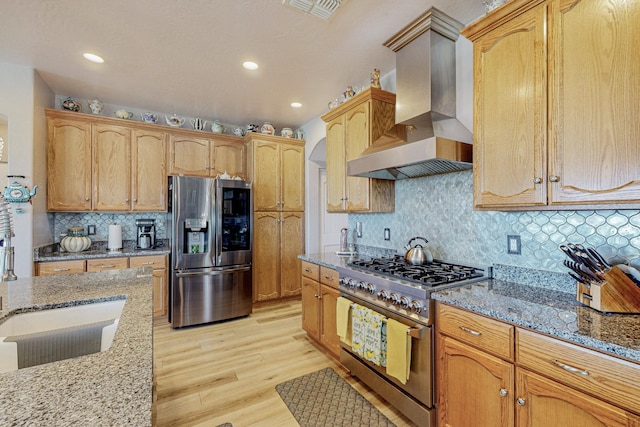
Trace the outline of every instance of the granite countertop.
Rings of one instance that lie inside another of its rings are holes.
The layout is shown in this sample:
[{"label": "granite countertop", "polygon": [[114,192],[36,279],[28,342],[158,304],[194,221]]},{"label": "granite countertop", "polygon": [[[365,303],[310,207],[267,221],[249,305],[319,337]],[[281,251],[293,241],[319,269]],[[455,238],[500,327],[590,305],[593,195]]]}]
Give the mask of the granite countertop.
[{"label": "granite countertop", "polygon": [[143,256],[171,254],[171,249],[167,240],[161,240],[158,247],[150,249],[136,249],[135,245],[135,241],[123,241],[123,248],[120,250],[112,251],[107,249],[107,242],[93,242],[89,250],[78,252],[70,252],[60,251],[59,244],[52,244],[39,247],[34,249],[34,262],[65,261],[90,259],[95,258],[109,258],[122,257]]},{"label": "granite countertop", "polygon": [[[635,362],[640,364],[640,315],[622,314],[603,314],[578,302],[574,294],[566,290],[576,287],[574,283],[568,287],[559,282],[565,275],[507,266],[494,266],[494,275],[498,267],[502,275],[513,279],[509,280],[491,279],[460,287],[436,291],[431,294],[433,299],[523,327]],[[332,253],[298,255],[299,259],[332,268],[347,267],[346,263],[352,258],[338,256]],[[549,285],[545,288],[510,281],[514,279],[531,280]]]},{"label": "granite countertop", "polygon": [[152,348],[152,268],[27,278],[20,278],[16,281],[0,283],[0,295],[3,301],[0,311],[0,320],[18,312],[118,299],[127,297],[112,347],[106,351],[17,370],[0,374],[0,425],[20,426],[33,425],[63,426],[76,425],[107,426],[122,425],[151,426],[152,418],[153,355]]}]

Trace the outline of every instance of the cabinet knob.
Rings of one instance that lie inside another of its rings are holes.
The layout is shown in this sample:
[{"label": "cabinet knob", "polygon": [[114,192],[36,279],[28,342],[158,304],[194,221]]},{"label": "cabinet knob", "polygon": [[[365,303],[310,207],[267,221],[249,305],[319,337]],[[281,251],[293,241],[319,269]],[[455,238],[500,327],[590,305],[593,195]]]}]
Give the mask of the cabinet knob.
[{"label": "cabinet knob", "polygon": [[129,201],[129,199],[125,199],[125,203],[128,203]]},{"label": "cabinet knob", "polygon": [[500,396],[505,397],[508,395],[508,391],[505,389],[503,388],[499,390],[499,392]]},{"label": "cabinet knob", "polygon": [[542,178],[538,177],[535,177],[533,180],[534,184],[540,184],[542,182]]},{"label": "cabinet knob", "polygon": [[519,406],[525,406],[526,402],[525,399],[520,397],[516,401]]},{"label": "cabinet knob", "polygon": [[552,174],[549,178],[549,181],[552,182],[558,182],[559,180],[559,176],[553,175]]},{"label": "cabinet knob", "polygon": [[137,203],[137,199],[135,197],[133,200],[134,203]]},{"label": "cabinet knob", "polygon": [[86,196],[85,201],[89,201],[89,198],[87,197]]}]

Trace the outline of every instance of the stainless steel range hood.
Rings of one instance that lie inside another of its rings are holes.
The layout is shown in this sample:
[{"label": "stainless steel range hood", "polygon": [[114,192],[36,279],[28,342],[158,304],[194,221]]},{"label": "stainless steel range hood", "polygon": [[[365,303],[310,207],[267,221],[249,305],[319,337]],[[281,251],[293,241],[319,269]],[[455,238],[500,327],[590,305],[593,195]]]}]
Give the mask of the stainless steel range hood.
[{"label": "stainless steel range hood", "polygon": [[466,170],[472,168],[472,133],[456,119],[456,75],[455,42],[463,25],[435,8],[431,8],[384,44],[396,52],[396,125],[377,140],[357,158],[347,162],[347,175],[392,180],[403,179]]}]

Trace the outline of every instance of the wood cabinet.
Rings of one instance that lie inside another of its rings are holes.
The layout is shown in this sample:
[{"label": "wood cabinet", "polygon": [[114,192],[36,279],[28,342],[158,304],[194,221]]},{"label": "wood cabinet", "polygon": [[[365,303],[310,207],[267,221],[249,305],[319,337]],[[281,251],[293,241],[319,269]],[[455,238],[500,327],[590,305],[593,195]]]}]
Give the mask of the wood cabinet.
[{"label": "wood cabinet", "polygon": [[169,157],[169,175],[212,177],[226,173],[232,176],[239,176],[246,179],[246,147],[242,139],[234,136],[220,135],[205,138],[200,131],[181,131],[172,133],[170,138]]},{"label": "wood cabinet", "polygon": [[305,168],[304,145],[303,141],[290,142],[286,139],[257,134],[250,141],[251,177],[254,193],[254,211],[304,211],[304,166]]},{"label": "wood cabinet", "polygon": [[340,341],[337,334],[336,321],[336,303],[339,296],[338,285],[338,274],[336,270],[302,261],[302,327],[307,332],[309,337],[322,345],[333,357],[338,358],[340,350]]},{"label": "wood cabinet", "polygon": [[393,212],[395,207],[395,187],[393,181],[347,176],[346,163],[357,157],[387,130],[394,125],[395,111],[395,94],[371,87],[321,117],[327,123],[326,130],[327,212]]},{"label": "wood cabinet", "polygon": [[252,182],[254,218],[253,253],[252,251],[254,302],[301,295],[300,262],[296,256],[304,252],[304,141],[259,134],[248,136],[248,170],[249,178]]},{"label": "wood cabinet", "polygon": [[442,304],[436,303],[437,344],[436,351],[439,425],[454,426],[524,426],[531,427],[544,425],[617,426],[640,426],[640,387],[634,379],[640,374],[639,365],[555,339],[502,322]]},{"label": "wood cabinet", "polygon": [[168,255],[149,255],[147,256],[117,257],[78,260],[41,262],[36,262],[35,269],[37,276],[45,276],[61,274],[66,274],[115,270],[131,268],[149,267],[153,267],[153,317],[166,316],[168,312]]},{"label": "wood cabinet", "polygon": [[252,265],[254,302],[269,300],[300,295],[301,291],[300,274],[300,261],[296,258],[299,254],[304,253],[304,212],[254,212],[254,236],[253,240]]},{"label": "wood cabinet", "polygon": [[639,56],[629,54],[640,41],[640,35],[636,30],[640,4],[624,2],[614,3],[604,0],[514,0],[464,29],[461,33],[474,42],[474,205],[478,208],[523,209],[604,208],[622,203],[637,207],[640,203],[640,129],[636,124],[635,112],[640,111]]},{"label": "wood cabinet", "polygon": [[153,316],[156,317],[166,316],[168,313],[168,295],[169,291],[168,266],[168,255],[153,255],[149,256],[130,257],[129,262],[131,268],[149,267],[153,267]]},{"label": "wood cabinet", "polygon": [[47,192],[48,211],[103,211],[107,212],[152,211],[163,211],[167,210],[166,183],[166,132],[148,129],[148,125],[142,125],[138,128],[131,125],[122,125],[120,120],[55,110],[47,110],[48,123],[47,172],[48,177]]}]

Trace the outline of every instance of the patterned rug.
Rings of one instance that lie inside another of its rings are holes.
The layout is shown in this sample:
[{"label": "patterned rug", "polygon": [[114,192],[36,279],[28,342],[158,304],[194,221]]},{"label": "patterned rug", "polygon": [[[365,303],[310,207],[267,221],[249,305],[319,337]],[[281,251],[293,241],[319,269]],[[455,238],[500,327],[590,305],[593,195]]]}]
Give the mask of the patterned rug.
[{"label": "patterned rug", "polygon": [[298,422],[301,427],[340,426],[350,427],[355,426],[386,427],[396,427],[393,423],[381,413],[331,368],[326,368],[321,370],[277,385],[276,390]]}]

